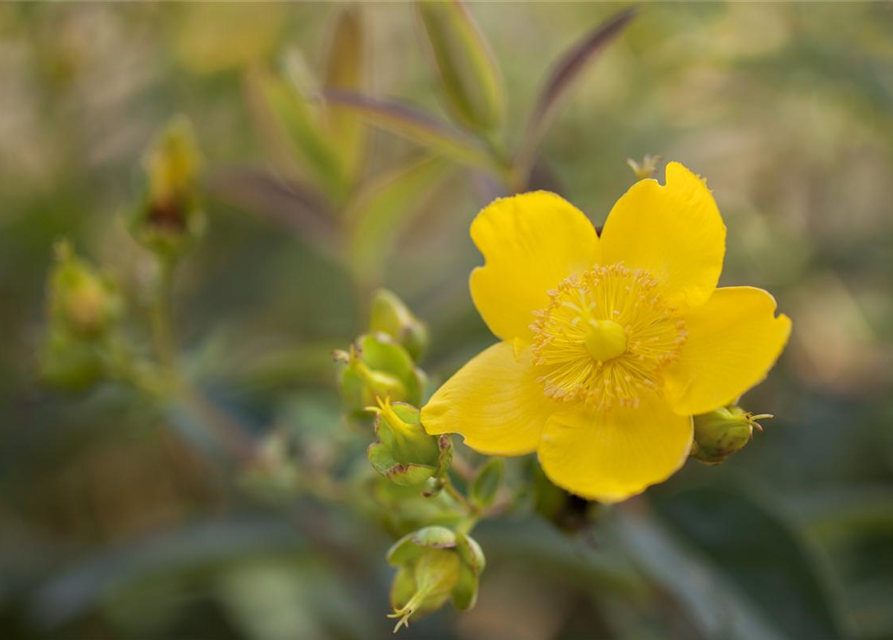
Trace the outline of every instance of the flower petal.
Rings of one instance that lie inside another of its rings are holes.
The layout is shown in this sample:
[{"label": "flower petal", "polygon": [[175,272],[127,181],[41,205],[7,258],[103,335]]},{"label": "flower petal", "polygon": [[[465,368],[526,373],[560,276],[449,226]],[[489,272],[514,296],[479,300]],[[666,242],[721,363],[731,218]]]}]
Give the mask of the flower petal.
[{"label": "flower petal", "polygon": [[543,470],[553,483],[583,497],[609,503],[618,502],[641,492],[651,485],[665,480],[682,466],[688,457],[693,435],[692,418],[674,414],[662,399],[655,397],[641,403],[638,408],[623,408],[599,412],[588,411],[580,404],[554,413],[547,423],[538,451]]},{"label": "flower petal", "polygon": [[775,318],[776,301],[767,291],[751,287],[718,288],[705,305],[691,310],[684,316],[688,338],[681,351],[679,361],[666,369],[665,390],[669,402],[678,414],[698,414],[711,411],[734,401],[742,394],[765,378],[784,348],[791,331],[791,320],[783,314]]},{"label": "flower petal", "polygon": [[501,342],[485,350],[469,362],[441,387],[422,410],[421,421],[428,434],[458,433],[464,436],[467,445],[479,452],[494,455],[520,455],[533,452],[539,443],[542,431],[547,419],[559,405],[544,395],[543,389],[531,364],[531,349],[525,346],[516,360],[513,344]]},{"label": "flower petal", "polygon": [[487,264],[472,271],[470,282],[472,298],[483,319],[494,334],[504,340],[520,338],[528,341],[531,336],[532,312],[546,307],[549,302],[548,291],[573,273],[591,268],[599,259],[597,233],[588,218],[574,206],[553,193],[538,191],[497,200],[481,211],[471,225],[471,237],[485,258]]},{"label": "flower petal", "polygon": [[606,264],[622,262],[628,267],[647,269],[665,284],[671,303],[687,306],[697,306],[707,301],[716,286],[721,272],[725,248],[726,230],[713,197],[703,181],[679,163],[669,163],[666,168],[666,185],[662,186],[655,180],[640,180],[615,204],[607,219],[601,237],[603,257]]}]

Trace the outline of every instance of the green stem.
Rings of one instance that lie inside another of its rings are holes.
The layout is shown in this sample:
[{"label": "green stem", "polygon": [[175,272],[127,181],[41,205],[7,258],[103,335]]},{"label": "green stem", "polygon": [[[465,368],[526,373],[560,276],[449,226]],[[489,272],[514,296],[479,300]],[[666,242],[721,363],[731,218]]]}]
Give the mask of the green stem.
[{"label": "green stem", "polygon": [[453,484],[449,476],[447,474],[444,479],[444,491],[465,508],[468,513],[468,518],[464,520],[458,525],[457,530],[467,534],[474,528],[481,516],[481,509],[465,497]]},{"label": "green stem", "polygon": [[158,257],[158,272],[152,311],[152,327],[157,357],[162,366],[168,369],[172,367],[175,358],[176,344],[173,328],[171,303],[175,265],[175,260],[165,257]]}]

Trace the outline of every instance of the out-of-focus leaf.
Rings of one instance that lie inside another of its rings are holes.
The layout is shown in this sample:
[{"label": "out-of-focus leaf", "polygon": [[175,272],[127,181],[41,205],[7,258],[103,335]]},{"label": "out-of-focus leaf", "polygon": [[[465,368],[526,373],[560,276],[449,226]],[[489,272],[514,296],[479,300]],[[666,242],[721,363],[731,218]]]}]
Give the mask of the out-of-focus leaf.
[{"label": "out-of-focus leaf", "polygon": [[[634,508],[626,505],[611,522],[617,540],[627,548],[629,553],[642,570],[671,595],[690,617],[690,621],[704,638],[726,638],[738,640],[783,640],[788,637],[722,575],[706,561],[672,535],[641,504]],[[771,570],[770,576],[777,575]]]},{"label": "out-of-focus leaf", "polygon": [[893,492],[888,487],[878,486],[858,486],[860,487],[832,490],[825,490],[809,495],[799,495],[792,505],[797,511],[798,516],[811,533],[827,543],[832,544],[842,539],[868,534],[885,533],[893,533]]},{"label": "out-of-focus leaf", "polygon": [[814,539],[820,542],[834,571],[843,583],[840,589],[845,601],[849,619],[858,629],[859,637],[893,638],[893,584],[889,582],[891,550],[893,546],[893,491],[882,485],[859,484],[855,486],[816,489],[805,494],[795,495],[786,503],[796,510],[799,520]]},{"label": "out-of-focus leaf", "polygon": [[674,530],[708,559],[756,607],[764,612],[782,632],[793,638],[840,638],[848,636],[836,614],[841,610],[828,583],[828,576],[819,571],[819,559],[808,545],[806,539],[778,514],[746,493],[723,487],[702,487],[671,496],[655,503],[656,508]]},{"label": "out-of-focus leaf", "polygon": [[377,99],[349,92],[331,90],[325,92],[324,97],[329,104],[337,104],[352,108],[369,123],[377,127],[405,137],[427,148],[461,163],[479,167],[493,168],[494,160],[482,145],[472,136],[436,119],[428,114],[405,104]]},{"label": "out-of-focus leaf", "polygon": [[417,11],[427,37],[434,65],[438,73],[445,102],[454,118],[459,124],[474,129],[489,130],[501,124],[504,111],[504,101],[501,77],[495,61],[482,35],[464,6],[459,0],[421,0],[416,3]]},{"label": "out-of-focus leaf", "polygon": [[623,31],[624,27],[636,16],[636,10],[631,8],[618,13],[599,25],[585,36],[561,57],[553,67],[541,92],[530,120],[519,158],[519,165],[526,168],[532,162],[538,143],[554,117],[562,99],[574,85],[587,65],[594,61],[599,53]]},{"label": "out-of-focus leaf", "polygon": [[261,115],[272,121],[273,126],[268,128],[277,137],[285,136],[293,152],[313,180],[334,203],[341,203],[346,195],[347,185],[341,162],[332,142],[323,135],[323,129],[310,101],[292,82],[264,71],[255,70],[247,75],[247,86],[256,102],[264,110]]},{"label": "out-of-focus leaf", "polygon": [[[330,35],[324,58],[323,86],[327,89],[344,90],[361,93],[365,83],[364,67],[368,62],[369,51],[365,46],[364,22],[361,10],[355,6],[342,9],[337,16]],[[365,138],[365,127],[355,112],[345,107],[328,105],[324,114],[327,133],[341,161],[344,173],[351,180],[355,179],[363,153]]]},{"label": "out-of-focus leaf", "polygon": [[328,245],[332,243],[336,233],[331,208],[306,186],[254,167],[225,167],[211,175],[206,186],[210,195],[229,205],[254,213],[294,230],[301,238]]},{"label": "out-of-focus leaf", "polygon": [[504,474],[504,461],[500,458],[492,458],[480,469],[472,481],[469,488],[469,494],[472,501],[480,507],[484,508],[490,505],[494,500],[502,482]]},{"label": "out-of-focus leaf", "polygon": [[591,593],[601,596],[606,594],[636,600],[645,600],[649,589],[646,579],[626,557],[612,549],[584,545],[581,540],[575,542],[542,519],[535,519],[520,526],[515,522],[503,520],[486,520],[475,530],[474,537],[486,551],[488,565],[492,567],[507,563],[535,570],[538,575],[558,577]]},{"label": "out-of-focus leaf", "polygon": [[214,565],[221,565],[239,558],[258,554],[258,550],[268,553],[296,553],[306,549],[306,542],[287,522],[266,520],[232,520],[208,522],[144,538],[128,545],[108,549],[84,560],[67,571],[58,573],[37,589],[27,607],[26,614],[42,628],[51,629],[64,624],[95,608],[98,603],[128,587],[157,578],[196,573]]},{"label": "out-of-focus leaf", "polygon": [[372,284],[380,277],[381,271],[397,237],[411,220],[413,215],[423,207],[426,199],[446,176],[452,165],[441,158],[430,158],[386,175],[370,184],[347,212],[347,221],[350,226],[349,257],[353,271],[360,280]]},{"label": "out-of-focus leaf", "polygon": [[224,572],[219,581],[217,592],[229,614],[251,640],[282,640],[286,638],[322,638],[327,637],[315,612],[309,605],[307,594],[313,588],[305,583],[295,567],[282,564],[280,558],[237,565]]}]

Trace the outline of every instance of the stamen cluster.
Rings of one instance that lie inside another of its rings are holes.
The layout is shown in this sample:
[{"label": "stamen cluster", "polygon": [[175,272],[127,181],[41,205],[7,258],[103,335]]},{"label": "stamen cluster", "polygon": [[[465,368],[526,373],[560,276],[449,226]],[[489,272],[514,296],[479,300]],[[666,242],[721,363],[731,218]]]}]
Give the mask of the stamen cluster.
[{"label": "stamen cluster", "polygon": [[[687,336],[684,322],[675,308],[667,303],[658,281],[648,271],[628,268],[619,263],[596,267],[562,281],[556,289],[549,291],[551,302],[547,307],[534,313],[536,320],[531,326],[535,334],[533,343],[534,363],[542,373],[538,379],[548,396],[561,401],[582,401],[600,411],[618,407],[638,407],[645,394],[660,393],[662,369],[677,359]],[[606,326],[622,327],[626,339],[612,358],[598,359],[587,345]]]}]

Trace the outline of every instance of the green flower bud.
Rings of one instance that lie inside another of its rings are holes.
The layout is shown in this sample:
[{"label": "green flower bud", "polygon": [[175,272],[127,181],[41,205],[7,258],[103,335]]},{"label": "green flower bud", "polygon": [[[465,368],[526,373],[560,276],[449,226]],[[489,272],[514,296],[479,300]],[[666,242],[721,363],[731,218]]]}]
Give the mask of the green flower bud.
[{"label": "green flower bud", "polygon": [[57,263],[50,276],[49,285],[49,312],[51,321],[75,337],[92,339],[102,334],[121,316],[123,309],[123,301],[113,280],[109,277],[101,274],[91,265],[85,261],[76,257],[68,243],[63,241],[55,245]]},{"label": "green flower bud", "polygon": [[428,347],[428,331],[424,323],[419,320],[393,292],[385,289],[380,289],[374,293],[372,304],[370,326],[370,332],[383,332],[395,339],[407,352],[414,360],[418,360]]},{"label": "green flower bud", "polygon": [[356,419],[367,416],[366,408],[377,406],[378,398],[388,398],[392,401],[419,405],[422,399],[425,381],[424,374],[416,368],[413,361],[405,350],[390,337],[382,333],[361,335],[348,352],[338,351],[333,355],[344,364],[340,374],[340,389],[350,415]]},{"label": "green flower bud", "polygon": [[454,527],[467,518],[467,510],[445,491],[437,491],[440,485],[439,481],[432,478],[422,485],[408,486],[398,484],[373,471],[372,475],[365,478],[361,494],[365,499],[360,502],[367,515],[372,519],[379,521],[385,530],[394,537],[399,537],[425,526],[434,524],[449,527]]},{"label": "green flower bud", "polygon": [[55,387],[71,390],[85,389],[96,383],[105,374],[104,365],[95,345],[72,335],[63,329],[58,328],[50,331],[43,344],[39,357],[40,375],[43,381]]},{"label": "green flower bud", "polygon": [[388,617],[399,618],[395,632],[402,626],[407,626],[412,615],[421,616],[439,609],[451,598],[455,607],[463,611],[473,607],[476,600],[479,577],[486,564],[482,549],[472,538],[440,526],[428,526],[404,537],[392,546],[387,555],[388,563],[399,568],[391,587],[391,603],[394,610]]},{"label": "green flower bud", "polygon": [[773,417],[769,414],[754,415],[733,404],[708,413],[694,416],[694,441],[692,446],[691,457],[710,465],[720,464],[732,454],[743,448],[752,439],[753,429],[763,430],[756,420]]},{"label": "green flower bud", "polygon": [[448,435],[432,436],[426,433],[419,420],[419,409],[404,403],[391,404],[388,398],[383,401],[378,398],[379,407],[375,423],[375,430],[379,441],[370,445],[367,451],[370,462],[377,471],[397,484],[412,486],[420,485],[435,477],[442,477],[449,469],[452,459],[452,441]]},{"label": "green flower bud", "polygon": [[129,224],[131,233],[138,242],[155,253],[170,259],[178,257],[203,234],[206,226],[206,218],[199,201],[198,182],[200,156],[191,125],[185,117],[176,117],[158,135],[144,158],[144,168],[146,175],[145,193],[133,213]]}]

